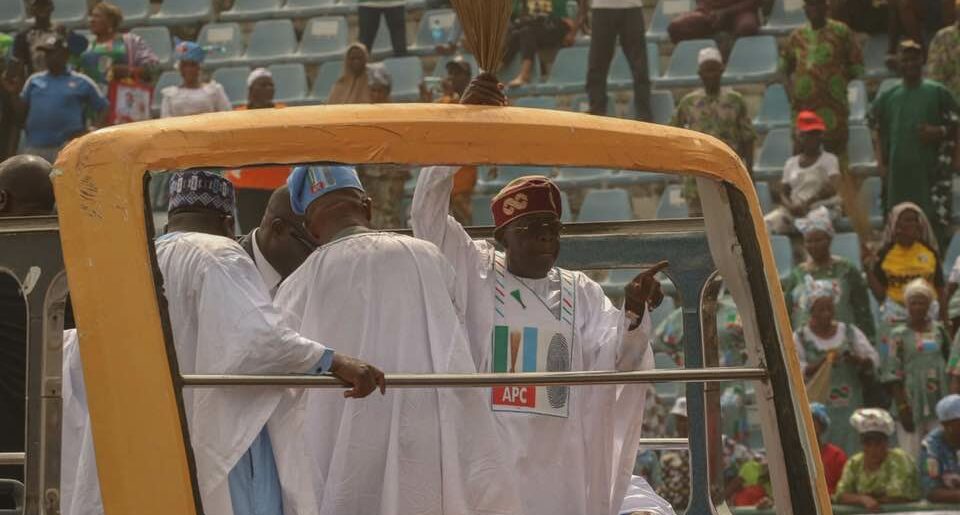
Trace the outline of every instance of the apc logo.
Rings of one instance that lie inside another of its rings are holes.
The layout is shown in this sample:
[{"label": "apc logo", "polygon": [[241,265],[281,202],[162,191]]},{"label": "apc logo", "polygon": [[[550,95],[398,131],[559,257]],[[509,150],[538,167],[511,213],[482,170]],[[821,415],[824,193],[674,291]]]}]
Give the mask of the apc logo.
[{"label": "apc logo", "polygon": [[502,209],[503,213],[508,216],[512,215],[516,212],[526,209],[528,205],[528,196],[524,193],[519,193],[514,196],[505,200]]}]

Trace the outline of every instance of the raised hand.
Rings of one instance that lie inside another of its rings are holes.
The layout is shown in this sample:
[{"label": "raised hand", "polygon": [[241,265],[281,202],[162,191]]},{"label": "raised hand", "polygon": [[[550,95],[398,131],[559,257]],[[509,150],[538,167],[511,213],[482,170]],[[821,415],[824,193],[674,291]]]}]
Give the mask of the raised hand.
[{"label": "raised hand", "polygon": [[659,262],[636,276],[624,289],[625,301],[625,309],[639,316],[638,323],[641,321],[647,308],[654,309],[659,306],[663,299],[663,295],[659,281],[654,276],[669,266],[669,262],[665,260]]}]

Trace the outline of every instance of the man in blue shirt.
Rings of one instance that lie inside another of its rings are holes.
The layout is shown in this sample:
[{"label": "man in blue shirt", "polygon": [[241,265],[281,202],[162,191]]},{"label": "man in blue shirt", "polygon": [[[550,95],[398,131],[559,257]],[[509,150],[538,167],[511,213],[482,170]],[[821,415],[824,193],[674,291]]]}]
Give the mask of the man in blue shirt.
[{"label": "man in blue shirt", "polygon": [[88,109],[98,113],[107,109],[108,103],[91,79],[84,75],[67,69],[68,49],[66,40],[59,34],[47,38],[38,48],[43,52],[47,67],[46,71],[33,74],[28,78],[20,95],[20,112],[26,112],[26,147],[25,152],[43,157],[52,163],[56,160],[57,152],[67,141],[86,132],[85,114]]},{"label": "man in blue shirt", "polygon": [[935,408],[942,427],[933,430],[923,439],[919,460],[921,486],[928,501],[939,503],[960,503],[960,395],[952,394],[940,400]]}]

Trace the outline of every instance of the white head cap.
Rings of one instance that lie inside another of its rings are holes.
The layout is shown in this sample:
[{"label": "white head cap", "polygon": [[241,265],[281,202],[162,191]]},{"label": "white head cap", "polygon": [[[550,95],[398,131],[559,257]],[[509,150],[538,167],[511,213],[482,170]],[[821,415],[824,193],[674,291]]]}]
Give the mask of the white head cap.
[{"label": "white head cap", "polygon": [[684,397],[678,397],[675,402],[670,412],[673,415],[686,417],[688,416],[687,409],[687,399]]},{"label": "white head cap", "polygon": [[702,66],[705,62],[712,61],[723,63],[722,57],[719,50],[715,47],[707,47],[700,50],[698,56],[698,66]]},{"label": "white head cap", "polygon": [[248,88],[258,79],[264,77],[273,78],[272,72],[265,68],[261,67],[253,70],[251,72],[248,76],[246,83]]},{"label": "white head cap", "polygon": [[895,431],[895,423],[891,415],[886,410],[878,408],[862,408],[855,411],[850,418],[850,424],[861,435],[867,433],[875,432],[884,434],[891,437]]}]

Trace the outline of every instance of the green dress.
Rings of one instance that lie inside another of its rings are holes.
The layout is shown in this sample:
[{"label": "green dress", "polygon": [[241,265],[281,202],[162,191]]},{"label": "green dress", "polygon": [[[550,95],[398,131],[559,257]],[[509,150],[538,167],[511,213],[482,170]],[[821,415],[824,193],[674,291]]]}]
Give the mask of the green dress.
[{"label": "green dress", "polygon": [[912,501],[920,499],[920,491],[918,475],[918,469],[913,459],[900,448],[891,448],[888,452],[887,458],[877,470],[869,471],[864,470],[864,453],[859,453],[850,458],[845,465],[836,489],[835,500],[845,493],[851,493],[863,495],[870,495],[876,498],[884,496],[902,498]]},{"label": "green dress", "polygon": [[872,343],[876,339],[876,330],[873,316],[871,312],[868,287],[862,275],[853,262],[839,256],[832,256],[831,265],[823,268],[813,268],[807,262],[794,267],[783,281],[782,288],[786,298],[787,308],[794,329],[803,327],[809,319],[809,313],[803,307],[802,298],[805,292],[804,279],[807,274],[818,280],[834,280],[839,287],[840,296],[835,303],[835,319],[840,322],[851,323],[861,330]]},{"label": "green dress", "polygon": [[844,335],[839,345],[828,350],[818,347],[811,332],[804,327],[796,331],[794,337],[798,346],[802,347],[804,356],[802,360],[808,363],[816,363],[824,359],[829,352],[837,352],[830,374],[830,385],[829,396],[824,403],[832,422],[826,431],[825,440],[842,448],[848,456],[861,450],[859,435],[852,429],[847,421],[855,410],[864,406],[864,389],[859,369],[841,356],[846,352],[862,355],[854,346],[856,326],[846,323],[839,323],[838,328]]},{"label": "green dress", "polygon": [[909,404],[912,408],[915,425],[919,426],[936,420],[935,404],[948,393],[947,356],[951,343],[947,332],[939,322],[933,322],[931,331],[918,333],[906,325],[900,325],[893,328],[888,339],[880,344],[881,369],[880,376],[882,382],[887,383],[903,381]]}]

